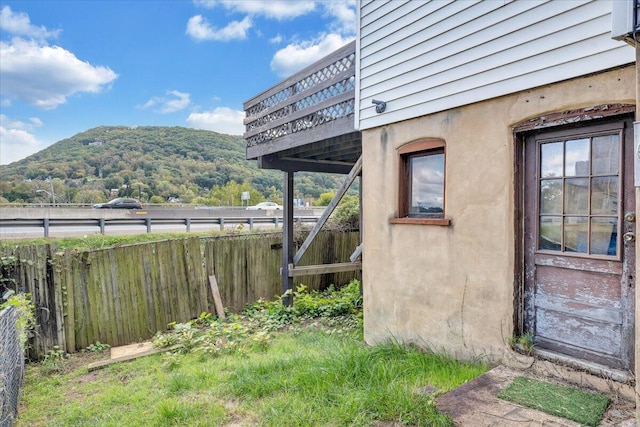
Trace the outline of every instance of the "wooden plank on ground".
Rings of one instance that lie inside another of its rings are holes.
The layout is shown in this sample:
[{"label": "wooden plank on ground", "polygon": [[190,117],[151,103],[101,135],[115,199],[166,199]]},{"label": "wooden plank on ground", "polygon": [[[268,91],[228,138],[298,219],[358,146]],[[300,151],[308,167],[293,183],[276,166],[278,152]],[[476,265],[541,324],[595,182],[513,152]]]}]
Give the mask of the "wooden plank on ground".
[{"label": "wooden plank on ground", "polygon": [[87,366],[89,372],[117,363],[136,359],[142,357],[168,351],[178,347],[174,346],[162,348],[153,348],[152,342],[143,342],[145,343],[140,343],[111,348],[111,358],[100,361],[91,363]]},{"label": "wooden plank on ground", "polygon": [[226,318],[223,305],[215,275],[211,275],[209,278],[209,282],[214,300],[216,312],[219,318],[224,319]]},{"label": "wooden plank on ground", "polygon": [[362,266],[361,262],[349,262],[347,263],[341,263],[317,265],[305,266],[296,266],[295,268],[290,264],[289,271],[290,277],[293,277],[309,275],[324,274],[360,270]]}]

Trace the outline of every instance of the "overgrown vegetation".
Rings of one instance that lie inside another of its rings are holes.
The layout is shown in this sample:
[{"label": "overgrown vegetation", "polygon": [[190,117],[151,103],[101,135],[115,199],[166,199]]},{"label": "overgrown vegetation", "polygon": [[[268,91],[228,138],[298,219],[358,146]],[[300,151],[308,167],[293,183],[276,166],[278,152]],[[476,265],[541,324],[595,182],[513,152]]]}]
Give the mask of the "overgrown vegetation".
[{"label": "overgrown vegetation", "polygon": [[362,323],[362,299],[360,295],[359,282],[355,280],[338,290],[332,287],[324,291],[310,291],[303,285],[283,297],[293,296],[293,304],[289,306],[283,302],[284,298],[271,301],[260,300],[247,306],[242,316],[231,314],[225,321],[214,318],[210,313],[203,313],[197,318],[186,323],[170,324],[171,330],[165,333],[159,332],[154,339],[154,346],[159,347],[173,346],[174,351],[185,353],[198,350],[211,356],[235,353],[245,354],[257,350],[266,350],[272,337],[270,333],[291,327],[294,332],[299,332],[303,322],[305,327],[316,328],[322,327],[326,334],[346,333],[356,330]]},{"label": "overgrown vegetation", "polygon": [[35,325],[35,319],[34,306],[31,300],[31,295],[28,293],[16,293],[12,290],[6,290],[3,294],[0,300],[0,311],[8,307],[14,307],[17,311],[16,329],[18,333],[18,338],[23,351],[26,347],[29,336]]},{"label": "overgrown vegetation", "polygon": [[513,350],[523,353],[527,355],[533,355],[535,347],[533,336],[532,332],[527,332],[521,335],[509,337],[508,344]]},{"label": "overgrown vegetation", "polygon": [[[42,364],[28,367],[18,425],[167,426],[259,425],[270,426],[369,426],[392,421],[400,425],[451,425],[451,419],[436,412],[433,398],[484,372],[485,366],[454,361],[447,357],[395,343],[372,347],[365,346],[362,341],[361,301],[358,282],[354,281],[343,289],[309,293],[303,286],[293,292],[294,304],[286,307],[281,300],[256,302],[240,315],[229,315],[225,322],[206,312],[189,322],[171,325],[171,330],[155,337],[158,346],[173,346],[170,352],[108,367],[103,370],[88,373],[85,366],[64,373],[44,375]],[[71,365],[83,359],[74,356],[65,363]],[[424,393],[427,387],[436,389],[434,394]]]}]

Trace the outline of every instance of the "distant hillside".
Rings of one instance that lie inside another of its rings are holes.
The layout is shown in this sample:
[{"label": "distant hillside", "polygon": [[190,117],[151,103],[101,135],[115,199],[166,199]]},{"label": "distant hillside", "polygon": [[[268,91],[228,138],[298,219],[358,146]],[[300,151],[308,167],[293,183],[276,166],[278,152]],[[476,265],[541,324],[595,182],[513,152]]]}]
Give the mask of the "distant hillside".
[{"label": "distant hillside", "polygon": [[[6,201],[41,202],[48,194],[39,190],[49,190],[52,184],[57,203],[92,203],[127,194],[147,202],[161,202],[176,197],[187,203],[225,203],[213,198],[212,190],[217,188],[219,197],[221,189],[233,181],[239,184],[246,183],[242,189],[235,185],[234,190],[250,190],[259,192],[262,198],[276,199],[281,196],[282,176],[278,171],[266,171],[258,169],[255,161],[245,161],[245,143],[242,137],[220,134],[215,132],[178,127],[145,127],[104,126],[88,130],[54,144],[45,149],[22,160],[0,167],[0,194]],[[297,197],[316,198],[322,193],[336,188],[338,184],[336,176],[317,174],[298,174],[296,178]],[[233,196],[226,204],[241,204]],[[48,177],[52,177],[52,183],[44,182]]]}]

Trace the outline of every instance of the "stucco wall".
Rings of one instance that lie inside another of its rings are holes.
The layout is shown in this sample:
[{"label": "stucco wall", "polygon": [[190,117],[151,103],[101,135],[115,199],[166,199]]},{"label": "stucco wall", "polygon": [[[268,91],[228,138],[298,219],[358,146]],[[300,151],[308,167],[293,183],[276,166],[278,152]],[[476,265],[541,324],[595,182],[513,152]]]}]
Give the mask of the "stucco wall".
[{"label": "stucco wall", "polygon": [[[413,342],[463,358],[487,355],[492,362],[500,358],[513,331],[514,249],[515,230],[514,217],[514,150],[513,127],[528,119],[550,113],[610,103],[635,103],[635,66],[623,68],[542,87],[370,130],[363,131],[363,200],[364,218],[363,287],[365,311],[365,339],[369,344],[393,338]],[[409,142],[426,137],[443,138],[446,142],[446,187],[445,216],[451,219],[451,226],[389,224],[388,219],[396,216],[398,176],[397,148]]]}]

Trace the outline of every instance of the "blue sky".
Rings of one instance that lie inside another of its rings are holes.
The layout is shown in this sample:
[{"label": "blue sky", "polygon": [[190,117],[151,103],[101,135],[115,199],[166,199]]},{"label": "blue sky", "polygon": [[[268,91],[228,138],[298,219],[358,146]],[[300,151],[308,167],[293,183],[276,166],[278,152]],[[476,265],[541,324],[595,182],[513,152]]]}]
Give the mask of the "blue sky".
[{"label": "blue sky", "polygon": [[158,125],[191,127],[241,135],[243,115],[242,103],[307,65],[330,53],[355,38],[355,1],[252,0],[136,1],[4,1],[0,0],[0,164],[7,164],[32,154],[55,142],[99,125]]}]

